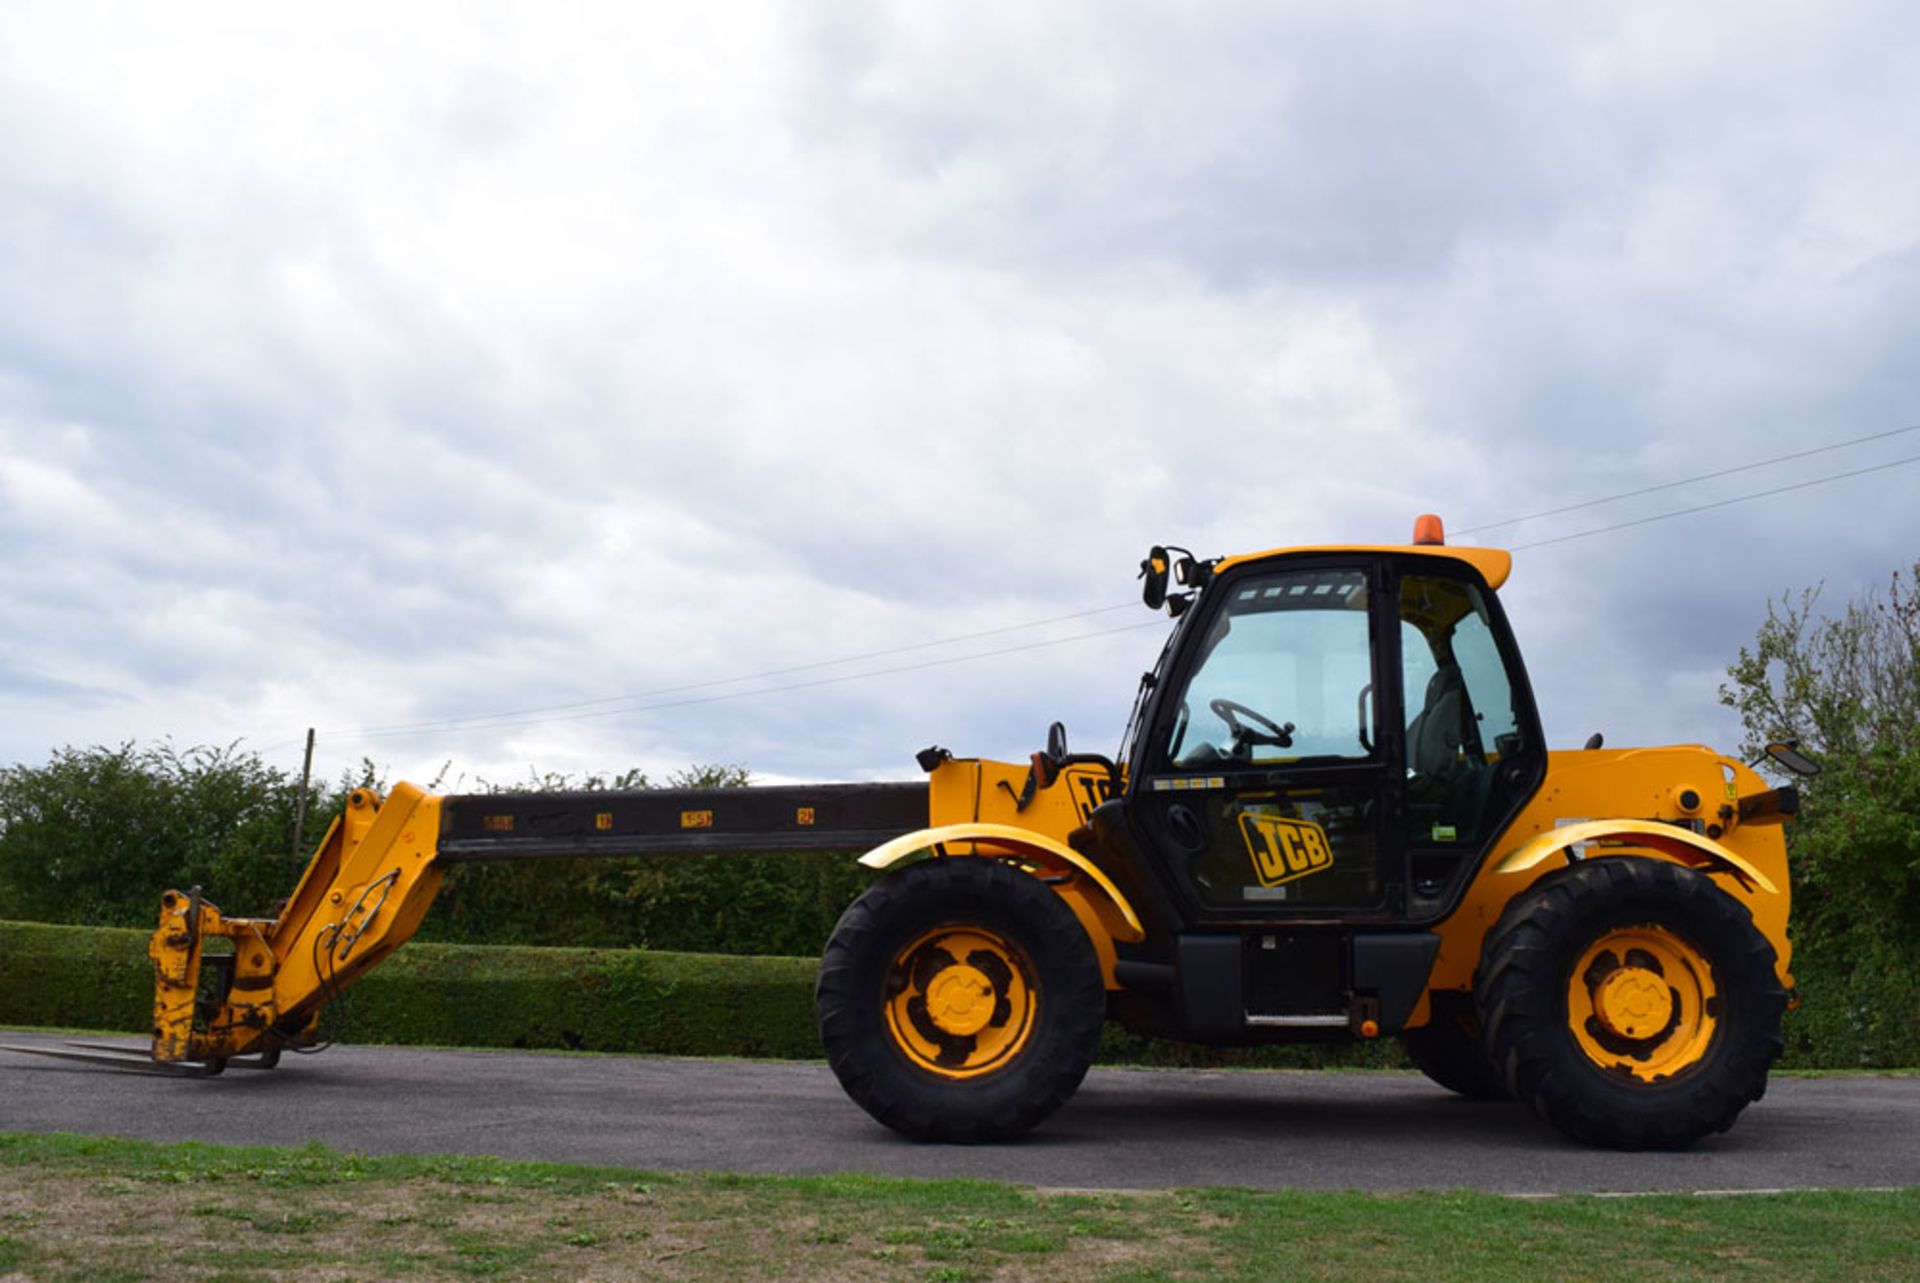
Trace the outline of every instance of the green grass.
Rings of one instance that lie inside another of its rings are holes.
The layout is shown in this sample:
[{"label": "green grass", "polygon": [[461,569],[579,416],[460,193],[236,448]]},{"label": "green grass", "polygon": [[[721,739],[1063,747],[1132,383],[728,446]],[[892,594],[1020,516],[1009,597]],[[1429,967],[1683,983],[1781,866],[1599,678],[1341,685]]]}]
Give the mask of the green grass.
[{"label": "green grass", "polygon": [[643,1277],[694,1280],[854,1278],[940,1283],[1034,1280],[1056,1283],[1183,1283],[1281,1278],[1443,1281],[1513,1279],[1910,1279],[1920,1275],[1920,1192],[1829,1191],[1735,1197],[1662,1196],[1520,1200],[1460,1191],[1402,1195],[1238,1190],[1065,1193],[966,1180],[918,1181],[855,1175],[797,1178],[683,1175],[478,1158],[351,1155],[316,1145],[295,1149],[168,1145],[74,1136],[0,1133],[0,1271],[33,1279],[268,1280],[290,1275],[435,1280]]}]

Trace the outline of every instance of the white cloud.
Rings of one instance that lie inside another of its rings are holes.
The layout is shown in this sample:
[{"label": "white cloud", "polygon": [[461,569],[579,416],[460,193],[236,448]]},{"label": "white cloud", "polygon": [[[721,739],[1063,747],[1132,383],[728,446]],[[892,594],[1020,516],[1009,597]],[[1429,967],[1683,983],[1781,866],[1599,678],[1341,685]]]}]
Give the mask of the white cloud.
[{"label": "white cloud", "polygon": [[[581,703],[579,719],[322,741],[334,769],[367,751],[401,773],[487,776],[732,759],[777,776],[902,774],[922,744],[1015,755],[1061,714],[1084,744],[1112,744],[1154,629],[857,681],[850,675],[1146,621],[1124,613],[846,664],[811,665],[1128,600],[1134,559],[1156,537],[1214,554],[1311,540],[1396,540],[1428,508],[1465,527],[1913,421],[1920,178],[1906,161],[1920,69],[1891,7],[1637,6],[1601,13],[1332,6],[738,6],[338,8],[307,14],[214,5],[150,15],[49,5],[11,11],[0,80],[0,760],[38,760],[53,745],[148,736],[285,745],[308,723],[333,731]],[[1557,742],[1631,720],[1640,739],[1727,738],[1710,686],[1775,592],[1821,578],[1864,587],[1915,552],[1914,473],[1893,474],[1523,555],[1509,596]],[[1791,468],[1503,532],[1521,542],[1810,475]],[[1832,466],[1899,457],[1898,441]]]}]

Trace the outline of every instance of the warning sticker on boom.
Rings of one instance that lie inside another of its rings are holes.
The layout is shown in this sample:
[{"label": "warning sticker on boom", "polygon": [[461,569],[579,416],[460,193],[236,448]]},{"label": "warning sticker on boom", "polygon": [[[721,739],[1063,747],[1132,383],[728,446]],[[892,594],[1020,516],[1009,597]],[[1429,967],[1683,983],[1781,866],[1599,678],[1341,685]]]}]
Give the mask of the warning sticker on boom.
[{"label": "warning sticker on boom", "polygon": [[1258,881],[1263,886],[1272,887],[1331,867],[1333,858],[1325,830],[1316,823],[1246,810],[1239,815],[1239,823]]}]

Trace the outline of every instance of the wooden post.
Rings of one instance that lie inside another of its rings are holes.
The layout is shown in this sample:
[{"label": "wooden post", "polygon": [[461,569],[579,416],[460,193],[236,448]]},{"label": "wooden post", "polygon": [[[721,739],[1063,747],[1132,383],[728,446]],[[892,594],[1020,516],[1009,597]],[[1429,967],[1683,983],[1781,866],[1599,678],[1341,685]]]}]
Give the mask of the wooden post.
[{"label": "wooden post", "polygon": [[303,843],[305,822],[307,813],[315,740],[315,730],[310,727],[306,732],[305,753],[298,797],[293,835],[293,858],[296,871],[304,868],[309,853],[305,851]]}]

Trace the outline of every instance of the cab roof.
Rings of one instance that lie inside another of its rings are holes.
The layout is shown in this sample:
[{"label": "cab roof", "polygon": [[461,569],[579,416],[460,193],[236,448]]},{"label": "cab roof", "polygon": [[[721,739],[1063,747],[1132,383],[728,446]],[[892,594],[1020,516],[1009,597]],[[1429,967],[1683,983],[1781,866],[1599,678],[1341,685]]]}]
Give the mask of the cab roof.
[{"label": "cab roof", "polygon": [[1226,557],[1213,566],[1216,574],[1240,565],[1277,557],[1299,555],[1392,555],[1443,558],[1465,563],[1479,572],[1490,588],[1498,590],[1510,575],[1513,557],[1507,550],[1476,547],[1455,547],[1433,544],[1411,544],[1407,545],[1341,545],[1288,547]]}]

